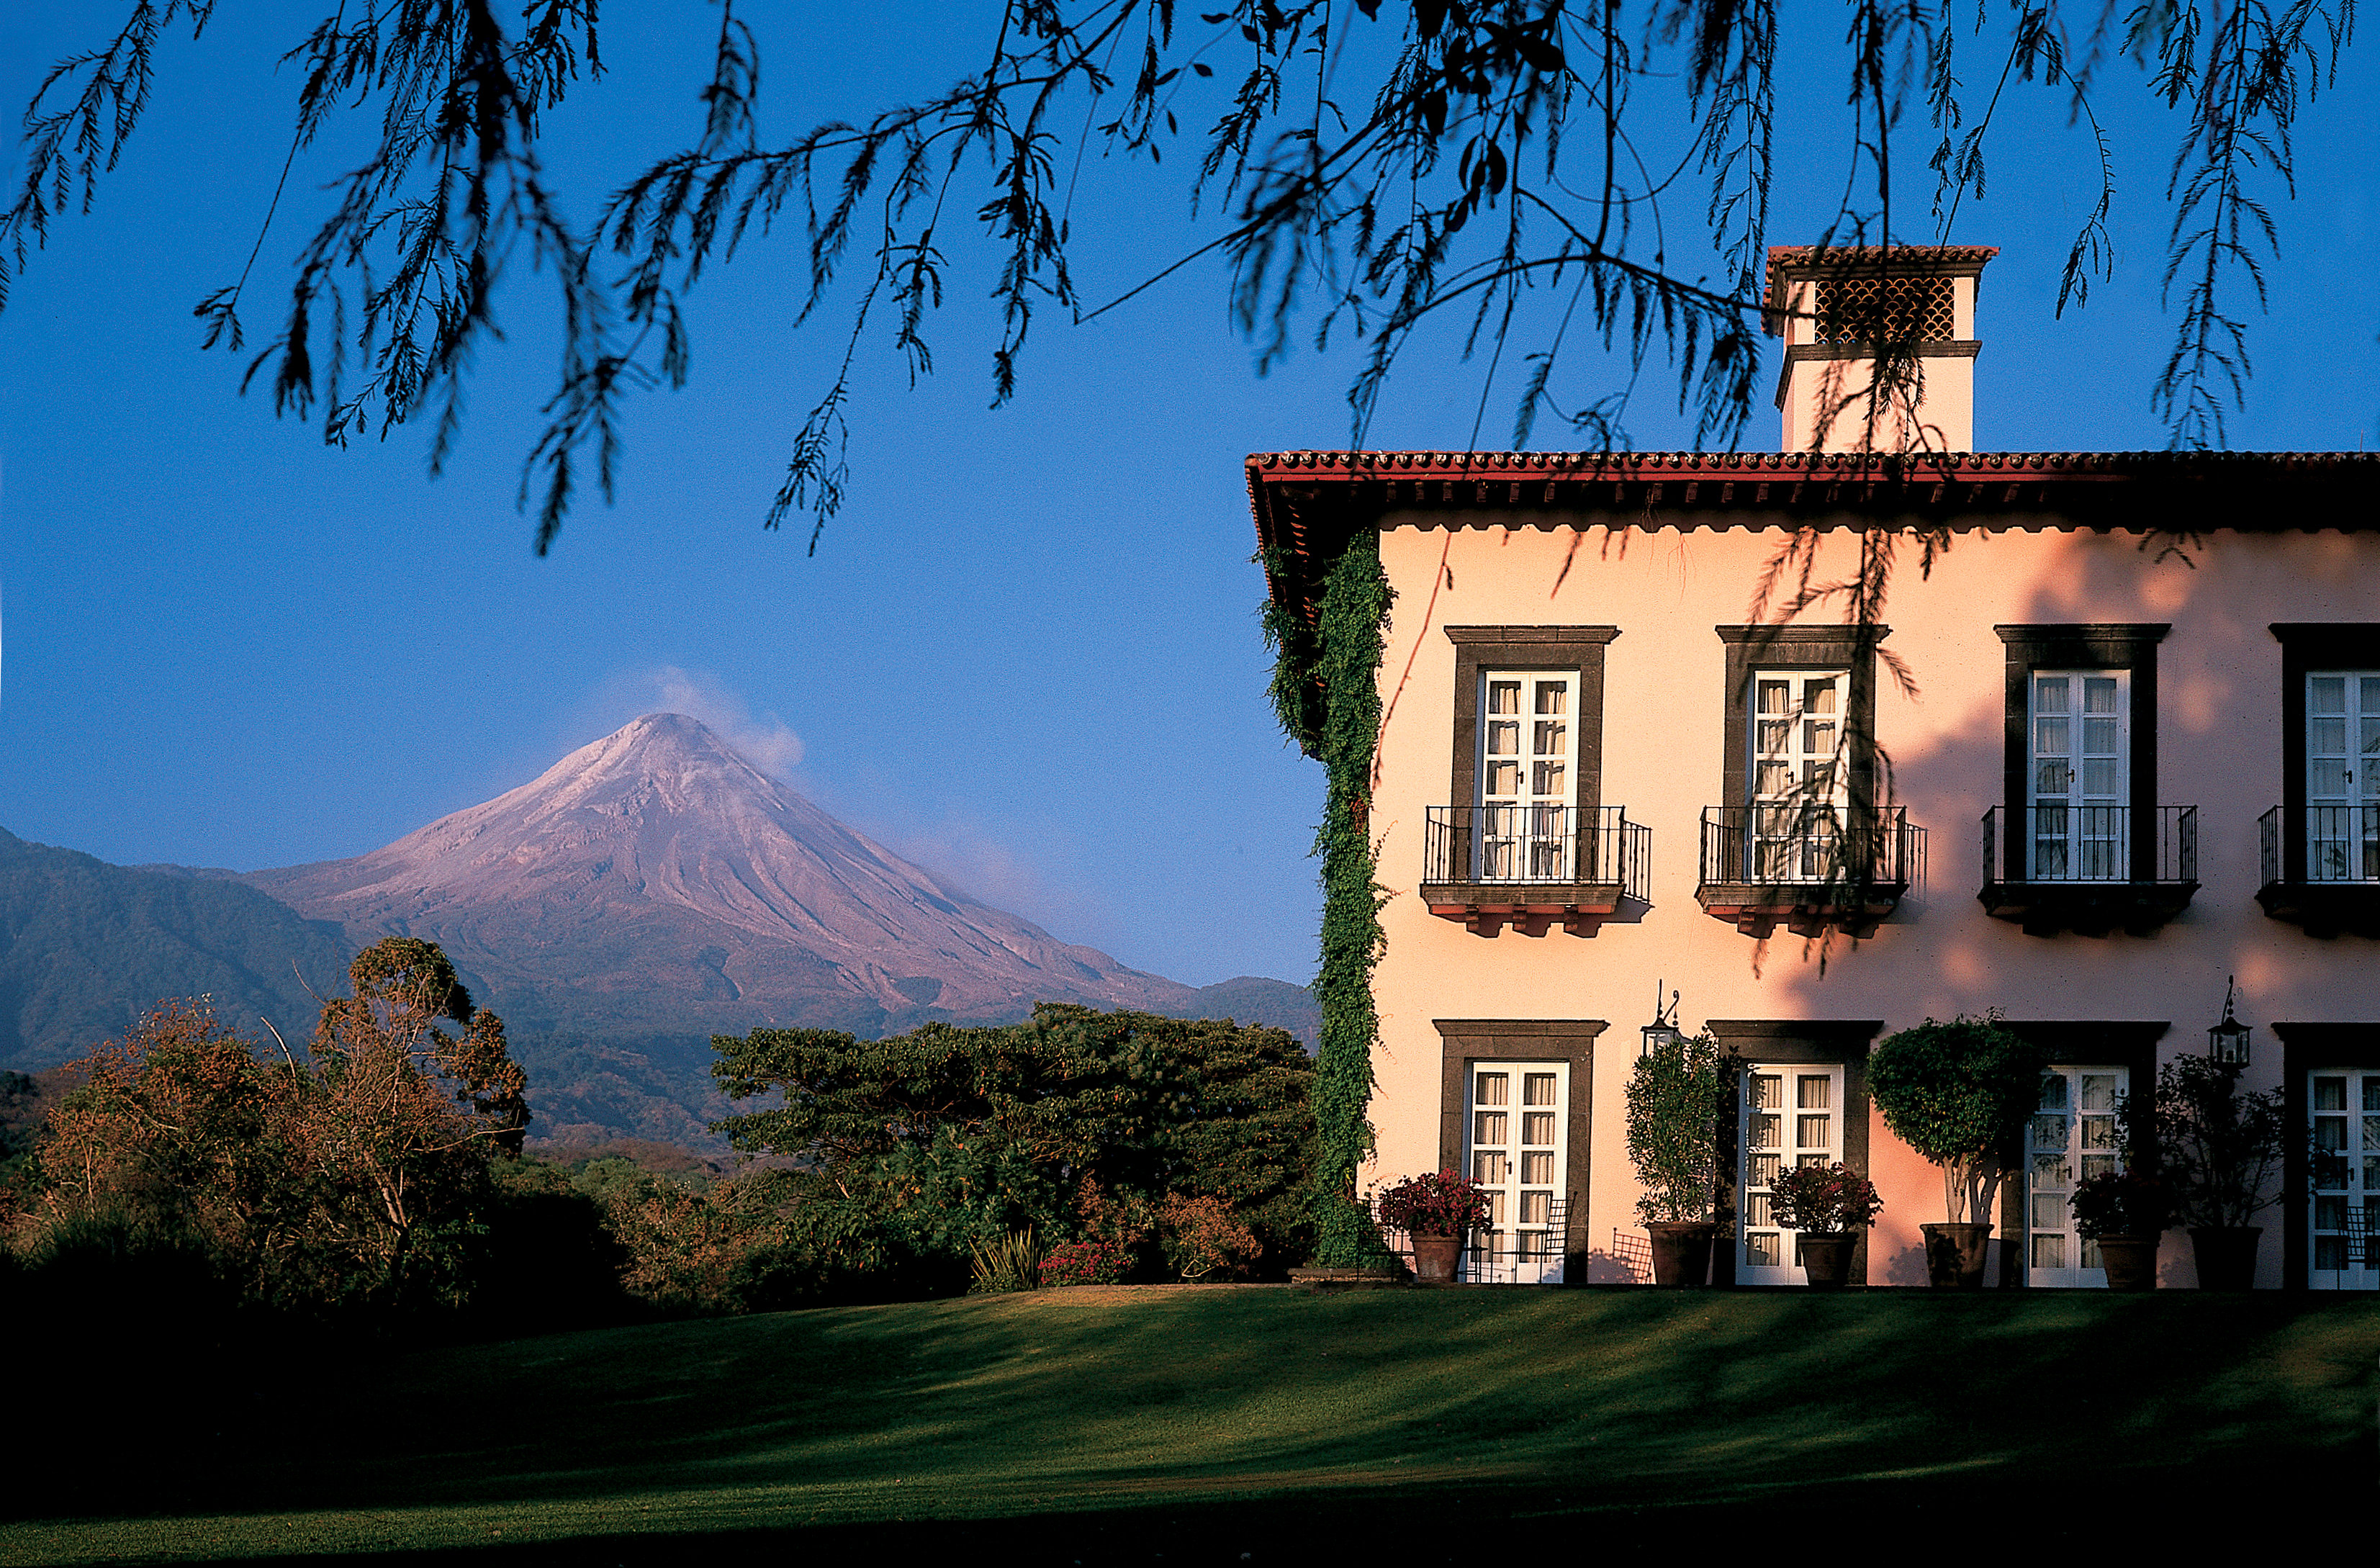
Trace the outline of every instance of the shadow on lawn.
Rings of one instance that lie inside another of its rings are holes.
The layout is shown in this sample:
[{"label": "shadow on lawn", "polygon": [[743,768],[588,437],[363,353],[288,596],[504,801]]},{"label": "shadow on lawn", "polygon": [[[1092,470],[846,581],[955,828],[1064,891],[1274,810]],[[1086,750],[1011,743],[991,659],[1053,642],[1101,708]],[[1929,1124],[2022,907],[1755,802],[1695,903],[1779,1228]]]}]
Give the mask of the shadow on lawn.
[{"label": "shadow on lawn", "polygon": [[1827,1493],[1871,1509],[1937,1510],[2038,1481],[2070,1499],[2112,1486],[2135,1498],[2191,1492],[2192,1476],[2370,1489],[2373,1372],[2380,1314],[2271,1294],[1711,1295],[1620,1290],[1376,1293],[1317,1298],[1279,1291],[1068,1292],[665,1325],[514,1342],[408,1356],[358,1380],[260,1452],[193,1457],[152,1483],[51,1499],[43,1515],[395,1514],[419,1521],[380,1539],[488,1547],[527,1532],[574,1561],[633,1561],[698,1536],[705,1552],[762,1538],[928,1547],[954,1531],[1130,1553],[1148,1542],[1237,1560],[1227,1538],[1396,1539],[1401,1499],[1423,1498],[1451,1547],[1483,1521],[1572,1543],[1662,1525],[1659,1505],[1687,1503],[1715,1517]]}]

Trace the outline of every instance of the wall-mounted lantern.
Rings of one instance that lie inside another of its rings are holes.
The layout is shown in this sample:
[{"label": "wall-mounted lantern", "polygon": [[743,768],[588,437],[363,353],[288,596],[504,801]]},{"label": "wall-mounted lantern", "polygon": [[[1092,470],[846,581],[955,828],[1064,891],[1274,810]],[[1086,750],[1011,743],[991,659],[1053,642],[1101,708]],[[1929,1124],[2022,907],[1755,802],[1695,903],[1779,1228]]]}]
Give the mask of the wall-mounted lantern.
[{"label": "wall-mounted lantern", "polygon": [[1675,1021],[1680,993],[1672,990],[1666,1009],[1661,1001],[1661,982],[1657,980],[1656,994],[1656,1013],[1654,1020],[1641,1028],[1640,1059],[1649,1056],[1656,1049],[1673,1046],[1683,1039],[1683,1033]]},{"label": "wall-mounted lantern", "polygon": [[2246,1066],[2250,1061],[2252,1028],[2236,1020],[2233,1000],[2236,988],[2236,976],[2227,985],[2226,1002],[2222,1021],[2208,1029],[2209,1057],[2216,1063]]}]

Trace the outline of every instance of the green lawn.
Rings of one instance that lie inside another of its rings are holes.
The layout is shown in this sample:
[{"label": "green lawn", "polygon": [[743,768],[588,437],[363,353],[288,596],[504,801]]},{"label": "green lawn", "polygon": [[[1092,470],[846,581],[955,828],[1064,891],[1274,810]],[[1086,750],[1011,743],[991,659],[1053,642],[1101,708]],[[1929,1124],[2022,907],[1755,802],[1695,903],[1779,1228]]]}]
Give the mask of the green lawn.
[{"label": "green lawn", "polygon": [[2371,1302],[2260,1294],[1791,1294],[1487,1290],[1314,1295],[1258,1287],[1075,1290],[592,1331],[408,1355],[365,1373],[298,1416],[285,1442],[129,1486],[105,1516],[27,1517],[43,1500],[15,1495],[0,1559],[29,1562],[514,1547],[587,1562],[789,1541],[856,1550],[894,1538],[1039,1541],[1063,1562],[1104,1542],[1107,1556],[1260,1557],[1291,1528],[1393,1532],[1422,1513],[1464,1525],[1614,1538],[1683,1517],[1754,1527],[1778,1501],[1816,1499],[1882,1517],[1974,1499],[2002,1520],[2119,1495],[2155,1507],[2194,1496],[2372,1502],[2380,1312]]}]

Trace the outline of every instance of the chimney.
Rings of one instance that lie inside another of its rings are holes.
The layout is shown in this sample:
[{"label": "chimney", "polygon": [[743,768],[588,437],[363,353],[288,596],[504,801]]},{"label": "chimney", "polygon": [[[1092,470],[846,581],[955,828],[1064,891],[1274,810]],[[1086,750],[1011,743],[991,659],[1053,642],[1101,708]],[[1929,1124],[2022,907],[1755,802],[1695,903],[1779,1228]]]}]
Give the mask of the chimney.
[{"label": "chimney", "polygon": [[[1782,414],[1782,450],[1964,452],[1973,449],[1973,369],[1981,346],[1974,334],[1975,301],[1981,273],[1997,247],[1773,247],[1769,249],[1767,329],[1786,346],[1776,400]],[[1879,359],[1897,369],[1881,393],[1872,396]]]}]

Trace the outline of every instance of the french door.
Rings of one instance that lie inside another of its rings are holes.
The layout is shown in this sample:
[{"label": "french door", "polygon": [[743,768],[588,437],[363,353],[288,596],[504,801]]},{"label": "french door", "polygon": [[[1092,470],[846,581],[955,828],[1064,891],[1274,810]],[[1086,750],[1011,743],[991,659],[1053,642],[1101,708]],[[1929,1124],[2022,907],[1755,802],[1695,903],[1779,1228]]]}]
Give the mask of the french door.
[{"label": "french door", "polygon": [[2130,1089],[2128,1070],[2120,1066],[2052,1066],[2043,1072],[2037,1108],[2027,1123],[2026,1180],[2028,1283],[2044,1287],[2105,1287],[2107,1280],[2097,1244],[2079,1236],[2070,1201],[2079,1182],[2119,1170],[2122,1159],[2118,1100]]},{"label": "french door", "polygon": [[1773,1206],[1773,1186],[1782,1171],[1808,1165],[1828,1165],[1841,1161],[1844,1074],[1840,1065],[1755,1064],[1742,1074],[1740,1107],[1742,1152],[1738,1174],[1741,1221],[1737,1281],[1745,1284],[1803,1284],[1807,1281],[1799,1258],[1798,1233],[1779,1223]]},{"label": "french door", "polygon": [[1461,1277],[1468,1282],[1560,1283],[1563,1277],[1567,1205],[1561,1185],[1567,1153],[1568,1062],[1475,1064],[1468,1075],[1465,1109],[1466,1164],[1473,1181],[1488,1196],[1488,1225],[1474,1232],[1463,1254]]},{"label": "french door", "polygon": [[1750,808],[1747,880],[1757,884],[1829,881],[1838,874],[1842,822],[1849,797],[1849,776],[1841,748],[1850,683],[1848,671],[1755,671],[1753,676],[1748,793]]},{"label": "french door", "polygon": [[2125,881],[2130,879],[2129,671],[2035,671],[2030,680],[2028,799],[2029,879],[2035,881]]},{"label": "french door", "polygon": [[1575,673],[1488,671],[1482,675],[1476,873],[1481,881],[1567,882],[1578,880],[1575,780]]},{"label": "french door", "polygon": [[2325,672],[2307,675],[2306,792],[2307,814],[2307,877],[2311,881],[2380,880],[2380,672]]},{"label": "french door", "polygon": [[2380,1071],[2316,1071],[2310,1075],[2309,1094],[2314,1145],[2311,1204],[2311,1275],[2308,1283],[2317,1289],[2380,1289]]}]

